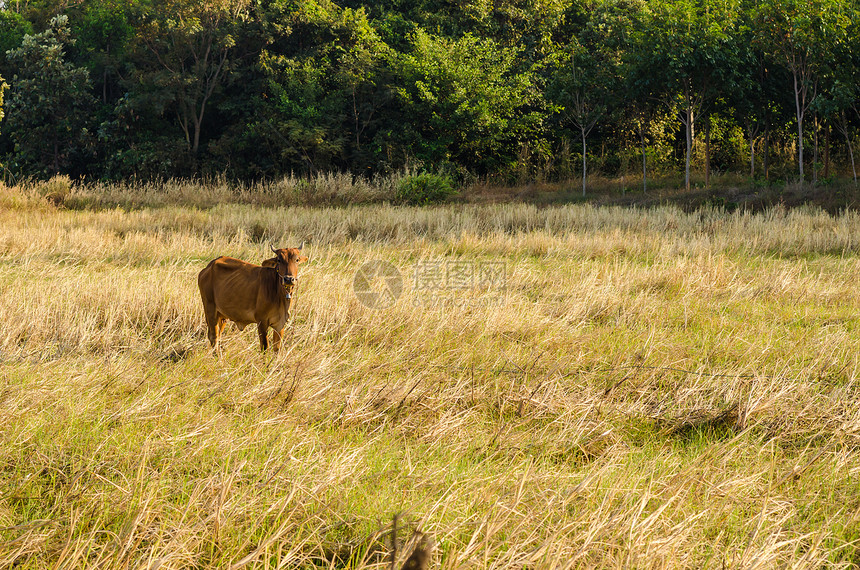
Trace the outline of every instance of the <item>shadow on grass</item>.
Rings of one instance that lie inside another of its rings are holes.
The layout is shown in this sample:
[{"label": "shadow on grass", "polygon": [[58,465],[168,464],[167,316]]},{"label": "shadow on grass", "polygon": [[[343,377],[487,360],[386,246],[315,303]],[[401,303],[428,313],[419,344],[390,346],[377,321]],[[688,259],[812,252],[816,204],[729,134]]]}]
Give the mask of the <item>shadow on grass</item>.
[{"label": "shadow on grass", "polygon": [[696,410],[677,418],[669,420],[663,419],[658,420],[656,425],[657,429],[656,435],[681,440],[690,440],[698,436],[707,436],[709,440],[726,439],[731,438],[744,429],[742,420],[740,416],[738,402],[718,411],[708,410]]}]

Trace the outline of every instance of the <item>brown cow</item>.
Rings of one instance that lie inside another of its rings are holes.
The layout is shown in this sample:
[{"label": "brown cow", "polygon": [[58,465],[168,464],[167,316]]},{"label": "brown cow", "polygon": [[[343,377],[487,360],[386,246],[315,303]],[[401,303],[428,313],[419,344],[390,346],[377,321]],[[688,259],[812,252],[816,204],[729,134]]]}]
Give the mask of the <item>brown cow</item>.
[{"label": "brown cow", "polygon": [[272,343],[275,351],[279,349],[285,325],[289,319],[292,295],[297,279],[297,265],[309,259],[301,253],[302,246],[298,248],[272,249],[276,257],[264,261],[262,265],[256,265],[233,258],[222,256],[210,262],[198,275],[198,284],[204,307],[205,316],[208,327],[208,337],[213,349],[220,351],[219,341],[227,320],[233,320],[241,331],[249,324],[257,322],[261,351],[268,348],[268,327],[274,328]]}]

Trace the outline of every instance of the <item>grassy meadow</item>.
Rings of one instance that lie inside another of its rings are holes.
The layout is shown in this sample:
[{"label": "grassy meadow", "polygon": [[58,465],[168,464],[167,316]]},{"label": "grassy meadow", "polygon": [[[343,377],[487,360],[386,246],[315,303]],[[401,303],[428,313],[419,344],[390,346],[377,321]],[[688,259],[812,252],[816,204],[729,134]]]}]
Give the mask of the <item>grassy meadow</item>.
[{"label": "grassy meadow", "polygon": [[[860,557],[860,214],[776,208],[755,212],[516,204],[454,205],[420,209],[379,205],[342,208],[230,203],[204,208],[205,188],[162,204],[108,207],[85,196],[65,209],[19,188],[2,188],[0,200],[0,568],[388,568],[393,515],[398,515],[398,560],[403,561],[422,532],[432,548],[431,568],[761,568],[852,567]],[[256,262],[269,256],[269,243],[294,247],[305,239],[310,262],[301,266],[292,322],[280,354],[259,353],[255,327],[226,329],[221,360],[209,350],[195,275],[215,256],[229,255]],[[504,285],[431,292],[418,288],[411,277],[417,266],[503,263]],[[368,309],[352,292],[355,272],[372,259],[389,262],[403,275],[403,293],[391,307]]]}]

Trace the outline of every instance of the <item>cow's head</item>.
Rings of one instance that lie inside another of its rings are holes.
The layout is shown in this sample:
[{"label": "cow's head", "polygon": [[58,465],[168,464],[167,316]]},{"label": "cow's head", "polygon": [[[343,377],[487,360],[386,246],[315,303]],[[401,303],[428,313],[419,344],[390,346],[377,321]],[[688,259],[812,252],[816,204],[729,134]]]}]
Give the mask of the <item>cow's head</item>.
[{"label": "cow's head", "polygon": [[297,248],[286,248],[276,249],[270,245],[270,248],[276,256],[262,262],[262,267],[271,267],[275,268],[283,283],[286,293],[287,299],[291,298],[293,290],[298,280],[298,264],[307,261],[308,257],[302,254],[304,242]]}]

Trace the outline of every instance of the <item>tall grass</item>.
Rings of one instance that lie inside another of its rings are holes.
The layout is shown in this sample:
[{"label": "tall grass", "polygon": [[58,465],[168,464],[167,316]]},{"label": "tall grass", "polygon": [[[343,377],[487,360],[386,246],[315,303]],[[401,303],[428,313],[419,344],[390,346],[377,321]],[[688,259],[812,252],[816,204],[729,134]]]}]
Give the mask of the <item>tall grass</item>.
[{"label": "tall grass", "polygon": [[[541,208],[520,204],[413,209],[379,205],[347,208],[271,207],[243,204],[80,210],[57,209],[38,196],[6,189],[0,200],[0,567],[271,568],[284,566],[387,567],[391,515],[401,513],[401,541],[417,529],[431,537],[433,568],[681,567],[850,567],[858,562],[860,434],[858,367],[858,215],[775,209],[756,214],[704,209],[689,213],[669,207],[644,210],[576,205]],[[281,354],[258,353],[253,330],[227,329],[221,361],[209,351],[195,277],[212,257],[226,254],[257,262],[268,256],[268,242],[293,246],[306,239],[311,260],[301,268],[293,322]],[[441,291],[457,303],[433,304],[411,278],[418,262],[504,262],[505,287]],[[352,293],[354,271],[374,258],[390,262],[404,276],[403,294],[390,309],[369,310]]]},{"label": "tall grass", "polygon": [[[289,176],[275,180],[247,184],[230,182],[224,179],[214,179],[205,181],[176,179],[157,182],[132,180],[118,183],[97,182],[73,185],[67,180],[67,190],[62,194],[63,202],[67,207],[75,209],[118,206],[126,208],[154,207],[176,205],[206,208],[219,203],[230,203],[272,207],[298,205],[317,205],[340,206],[357,203],[370,203],[393,199],[399,181],[413,174],[409,171],[368,179],[344,173],[324,173],[311,177],[304,178]],[[51,186],[50,182],[25,185],[46,192],[45,186]]]},{"label": "tall grass", "polygon": [[[581,179],[531,182],[522,186],[484,179],[465,179],[452,186],[451,178],[414,170],[406,170],[370,178],[343,173],[321,173],[308,177],[287,176],[280,179],[255,182],[240,182],[219,178],[200,180],[179,179],[156,181],[127,180],[123,182],[73,181],[66,176],[57,176],[47,181],[32,180],[21,183],[14,193],[5,193],[5,199],[26,195],[74,210],[115,208],[134,209],[174,206],[207,209],[218,204],[245,205],[270,208],[302,206],[317,208],[361,205],[439,203],[480,204],[522,201],[543,206],[581,201]],[[642,190],[640,177],[629,175],[614,176],[592,175],[587,182],[589,202],[602,205],[649,206],[676,204],[688,211],[700,207],[715,206],[760,211],[779,204],[794,206],[812,204],[829,212],[836,212],[860,206],[860,195],[856,184],[846,177],[825,179],[816,184],[794,181],[753,179],[729,173],[720,173],[712,176],[707,186],[702,175],[693,175],[693,192],[682,191],[683,180],[671,174],[651,179],[647,193]]]}]

